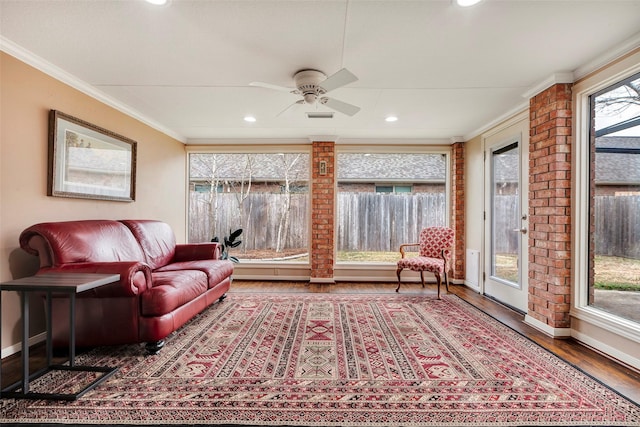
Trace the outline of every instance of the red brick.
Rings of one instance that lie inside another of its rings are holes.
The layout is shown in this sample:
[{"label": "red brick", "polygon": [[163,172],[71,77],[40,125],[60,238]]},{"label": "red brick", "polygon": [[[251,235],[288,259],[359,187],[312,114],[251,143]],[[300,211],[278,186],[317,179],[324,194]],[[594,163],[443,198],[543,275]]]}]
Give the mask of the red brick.
[{"label": "red brick", "polygon": [[529,242],[531,255],[529,265],[530,278],[529,286],[534,288],[530,298],[529,315],[554,327],[562,327],[567,324],[569,316],[568,296],[571,270],[569,265],[570,249],[571,159],[570,139],[572,126],[571,84],[557,84],[530,99],[530,151],[529,155],[530,171],[530,227]]}]

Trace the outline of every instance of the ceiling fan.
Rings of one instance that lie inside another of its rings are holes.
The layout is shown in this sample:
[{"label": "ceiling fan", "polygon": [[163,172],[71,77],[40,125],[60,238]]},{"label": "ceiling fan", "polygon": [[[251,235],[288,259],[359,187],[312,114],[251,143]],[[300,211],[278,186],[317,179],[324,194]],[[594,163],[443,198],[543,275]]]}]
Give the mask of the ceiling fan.
[{"label": "ceiling fan", "polygon": [[358,80],[357,77],[345,68],[328,77],[320,71],[311,69],[306,69],[298,71],[293,77],[295,88],[286,87],[260,82],[251,82],[249,86],[261,87],[275,90],[288,92],[297,95],[301,95],[303,98],[290,105],[277,115],[278,116],[296,104],[323,105],[349,116],[355,115],[361,108],[323,95],[333,90],[341,87]]}]

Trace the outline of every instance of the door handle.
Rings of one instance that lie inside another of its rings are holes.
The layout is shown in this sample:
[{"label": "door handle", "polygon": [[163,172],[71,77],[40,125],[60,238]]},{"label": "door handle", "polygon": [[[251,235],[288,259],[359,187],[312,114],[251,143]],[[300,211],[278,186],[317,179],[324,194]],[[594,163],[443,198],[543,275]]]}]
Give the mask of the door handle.
[{"label": "door handle", "polygon": [[522,232],[520,233],[525,234],[527,233],[527,229],[523,227],[524,228],[514,229],[511,231],[518,232]]}]

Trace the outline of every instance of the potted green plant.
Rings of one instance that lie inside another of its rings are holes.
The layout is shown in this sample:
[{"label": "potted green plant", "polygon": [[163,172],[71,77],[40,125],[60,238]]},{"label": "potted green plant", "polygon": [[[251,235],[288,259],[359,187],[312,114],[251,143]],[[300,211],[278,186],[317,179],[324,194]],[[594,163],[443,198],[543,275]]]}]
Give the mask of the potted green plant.
[{"label": "potted green plant", "polygon": [[216,235],[210,242],[216,242],[220,244],[221,252],[221,259],[227,260],[227,259],[235,263],[239,263],[239,259],[237,257],[229,255],[229,249],[238,247],[242,242],[241,240],[238,240],[244,229],[237,229],[234,231],[230,231],[229,236],[223,236],[223,242],[220,242],[218,237]]}]

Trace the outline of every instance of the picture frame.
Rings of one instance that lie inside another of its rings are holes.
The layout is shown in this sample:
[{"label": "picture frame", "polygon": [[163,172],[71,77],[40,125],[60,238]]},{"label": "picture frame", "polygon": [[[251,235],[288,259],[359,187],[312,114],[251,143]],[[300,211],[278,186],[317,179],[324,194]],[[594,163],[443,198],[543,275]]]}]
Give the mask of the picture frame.
[{"label": "picture frame", "polygon": [[130,202],[135,201],[137,142],[77,118],[56,110],[51,110],[49,115],[48,180],[48,196]]}]

